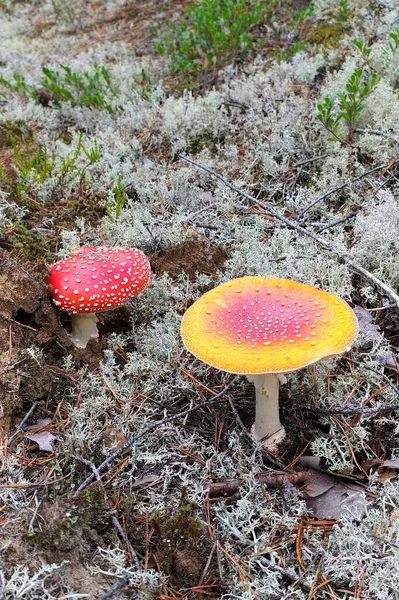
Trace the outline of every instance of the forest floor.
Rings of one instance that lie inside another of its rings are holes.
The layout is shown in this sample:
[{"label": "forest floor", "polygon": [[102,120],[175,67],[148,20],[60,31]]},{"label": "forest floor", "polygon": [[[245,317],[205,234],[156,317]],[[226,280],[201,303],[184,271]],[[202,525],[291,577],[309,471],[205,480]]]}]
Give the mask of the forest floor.
[{"label": "forest floor", "polygon": [[[0,421],[2,464],[0,487],[0,597],[7,599],[123,599],[196,600],[200,598],[382,600],[398,598],[399,564],[399,389],[398,375],[399,315],[399,10],[396,1],[330,0],[276,2],[251,30],[252,42],[244,53],[245,42],[220,57],[200,50],[195,66],[173,63],[174,51],[158,52],[163,32],[180,23],[190,9],[187,0],[46,1],[0,1]],[[219,284],[248,274],[296,279],[344,298],[356,312],[361,331],[351,351],[288,374],[280,390],[281,419],[288,436],[275,452],[266,449],[250,435],[255,413],[255,388],[246,380],[205,365],[184,348],[180,335],[181,316],[196,299]],[[69,255],[74,246],[136,246],[150,258],[153,284],[126,306],[99,314],[99,337],[82,350],[72,344],[70,315],[57,311],[48,286],[49,265]]]}]

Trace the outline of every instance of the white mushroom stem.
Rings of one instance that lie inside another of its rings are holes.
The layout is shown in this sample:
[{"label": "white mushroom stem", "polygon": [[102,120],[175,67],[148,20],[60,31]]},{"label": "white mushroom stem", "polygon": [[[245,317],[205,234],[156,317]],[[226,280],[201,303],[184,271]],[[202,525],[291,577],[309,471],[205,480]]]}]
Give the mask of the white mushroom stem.
[{"label": "white mushroom stem", "polygon": [[259,441],[264,440],[263,446],[271,450],[276,450],[277,446],[285,437],[285,430],[280,421],[279,408],[279,387],[280,383],[286,383],[286,379],[284,375],[280,374],[259,374],[257,375],[248,375],[247,379],[255,384],[256,396],[256,405],[255,422],[253,430],[254,438]]},{"label": "white mushroom stem", "polygon": [[77,348],[86,348],[88,341],[93,338],[97,339],[99,335],[96,323],[98,321],[95,313],[71,313],[72,327],[72,340]]}]

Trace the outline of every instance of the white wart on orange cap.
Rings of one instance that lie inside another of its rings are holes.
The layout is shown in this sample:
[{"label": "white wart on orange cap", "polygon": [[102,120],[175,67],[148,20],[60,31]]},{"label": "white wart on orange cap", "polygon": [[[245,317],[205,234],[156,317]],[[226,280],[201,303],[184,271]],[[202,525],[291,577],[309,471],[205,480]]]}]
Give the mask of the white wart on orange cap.
[{"label": "white wart on orange cap", "polygon": [[137,249],[126,248],[83,247],[73,250],[70,257],[51,266],[49,282],[51,286],[54,301],[60,309],[72,313],[93,313],[112,309],[123,304],[146,288],[150,279],[150,264],[144,253]]},{"label": "white wart on orange cap", "polygon": [[187,310],[182,320],[181,333],[186,348],[205,363],[228,372],[239,374],[283,373],[302,368],[328,356],[341,354],[350,348],[358,333],[358,324],[355,314],[346,302],[330,293],[318,289],[312,286],[285,279],[258,277],[243,277],[226,283],[206,293]]}]

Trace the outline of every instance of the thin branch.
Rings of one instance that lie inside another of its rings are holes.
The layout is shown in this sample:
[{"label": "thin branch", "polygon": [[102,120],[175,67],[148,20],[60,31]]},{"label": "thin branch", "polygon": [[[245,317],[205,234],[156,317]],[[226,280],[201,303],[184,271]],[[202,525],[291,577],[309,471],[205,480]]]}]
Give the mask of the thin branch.
[{"label": "thin branch", "polygon": [[365,364],[358,360],[345,356],[341,356],[340,359],[345,360],[357,366],[361,366],[367,370],[371,371],[378,375],[395,393],[395,394],[399,396],[399,388],[391,381],[389,377],[382,372],[376,368]]},{"label": "thin branch", "polygon": [[292,168],[296,168],[307,164],[321,160],[329,156],[329,155],[330,154],[327,153],[301,161],[293,165],[292,164]]},{"label": "thin branch", "polygon": [[[399,404],[392,404],[367,408],[355,407],[351,406],[338,408],[325,408],[312,405],[305,405],[300,407],[304,409],[322,414],[331,415],[348,415],[374,416],[378,414],[385,414],[399,410]],[[399,388],[391,381],[389,377],[377,369],[360,361],[345,356],[341,356],[340,359],[345,360],[357,366],[360,366],[368,370],[373,372],[379,376],[395,393],[399,398]]]},{"label": "thin branch", "polygon": [[214,553],[217,545],[216,541],[213,545],[210,553],[204,568],[199,582],[199,586],[202,586],[203,583],[210,566],[212,559]]},{"label": "thin branch", "polygon": [[[143,437],[153,430],[167,423],[173,422],[175,420],[184,417],[194,411],[217,404],[222,396],[239,381],[240,376],[236,376],[223,388],[224,389],[210,400],[180,412],[174,415],[152,423],[139,433],[128,441],[120,448],[112,454],[97,467],[96,468],[98,474],[102,473],[105,469],[122,455],[127,450],[133,446]],[[80,486],[74,494],[75,497],[81,493],[96,477],[93,472]]]},{"label": "thin branch", "polygon": [[259,558],[260,562],[266,566],[269,570],[275,570],[291,581],[293,585],[300,587],[307,592],[311,592],[311,586],[303,579],[305,574],[299,575],[292,569],[278,565],[263,556]]},{"label": "thin branch", "polygon": [[246,192],[238,188],[216,172],[205,166],[190,159],[182,154],[177,154],[181,159],[190,164],[207,172],[222,182],[228,188],[265,210],[271,216],[283,223],[288,227],[297,231],[300,233],[309,237],[315,241],[326,250],[336,255],[354,271],[370,282],[382,291],[395,302],[395,304],[399,309],[399,296],[392,288],[354,261],[350,255],[332,246],[319,236],[313,232],[300,225],[295,221],[288,218],[280,214],[267,204],[260,201]]},{"label": "thin branch", "polygon": [[358,128],[360,129],[355,129],[355,132],[358,133],[374,135],[384,137],[398,144],[399,144],[399,137],[396,136],[387,132],[381,130],[371,129],[364,129]]},{"label": "thin branch", "polygon": [[369,309],[365,309],[369,312],[378,312],[388,310],[392,308],[396,308],[398,306],[395,304],[390,304],[383,306]]},{"label": "thin branch", "polygon": [[330,223],[317,228],[319,233],[328,229],[330,229],[336,226],[345,222],[354,217],[359,213],[360,209],[359,208],[349,213],[343,217],[337,220]]},{"label": "thin branch", "polygon": [[360,180],[368,175],[382,170],[392,163],[388,163],[371,169],[352,179],[326,192],[319,197],[301,211],[298,216],[298,220],[302,220],[303,216],[317,204],[323,201],[330,196],[339,191]]},{"label": "thin branch", "polygon": [[36,408],[38,404],[38,401],[34,401],[32,405],[28,412],[18,426],[15,432],[8,440],[7,445],[10,445],[14,439],[15,439],[22,430],[24,426]]},{"label": "thin branch", "polygon": [[112,597],[115,593],[127,585],[131,576],[132,575],[126,575],[120,579],[114,584],[104,593],[99,596],[97,600],[107,600],[107,599]]},{"label": "thin branch", "polygon": [[312,405],[302,405],[300,409],[325,415],[350,416],[357,415],[371,417],[380,414],[387,414],[399,410],[399,404],[394,404],[392,405],[387,405],[368,408],[353,407],[353,406],[338,408],[325,408]]}]

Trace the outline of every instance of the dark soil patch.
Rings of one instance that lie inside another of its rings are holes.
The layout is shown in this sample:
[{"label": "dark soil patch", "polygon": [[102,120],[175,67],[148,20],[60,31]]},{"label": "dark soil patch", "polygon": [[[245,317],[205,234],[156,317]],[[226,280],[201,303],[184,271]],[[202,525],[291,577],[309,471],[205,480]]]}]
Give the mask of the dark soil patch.
[{"label": "dark soil patch", "polygon": [[7,569],[11,571],[19,564],[24,564],[34,571],[40,568],[44,564],[60,564],[64,563],[60,570],[55,572],[52,578],[53,584],[62,596],[71,587],[94,598],[110,587],[109,578],[100,575],[93,575],[85,565],[91,562],[96,552],[98,546],[106,547],[108,542],[107,535],[108,529],[106,525],[101,535],[91,526],[90,517],[85,510],[78,509],[69,503],[58,500],[51,503],[42,498],[39,515],[33,522],[30,512],[19,525],[21,535],[4,536],[2,542],[2,551],[7,564]]},{"label": "dark soil patch", "polygon": [[190,239],[180,244],[174,246],[159,254],[150,257],[151,266],[154,273],[158,276],[167,273],[171,278],[176,279],[178,275],[182,272],[186,273],[190,279],[194,280],[197,273],[212,275],[222,268],[229,255],[228,251],[224,248],[199,239]]},{"label": "dark soil patch", "polygon": [[[146,3],[136,0],[132,0],[116,8],[113,12],[109,11],[106,3],[95,5],[95,13],[91,15],[89,24],[87,23],[88,15],[84,15],[85,25],[80,25],[79,15],[76,20],[76,29],[62,34],[76,37],[77,33],[91,34],[89,38],[85,36],[80,42],[80,51],[86,50],[88,42],[92,45],[94,36],[97,43],[108,42],[123,42],[133,48],[138,56],[149,55],[155,53],[153,41],[155,36],[152,32],[153,28],[160,29],[166,21],[175,19],[177,15],[182,14],[191,0],[152,0]],[[35,24],[35,36],[40,35],[43,30],[43,25],[40,21]]]},{"label": "dark soil patch", "polygon": [[26,413],[34,401],[43,401],[43,406],[52,389],[55,372],[62,371],[62,359],[70,354],[74,357],[77,368],[84,363],[95,369],[102,357],[102,347],[100,342],[91,341],[85,350],[76,349],[65,330],[60,323],[58,312],[51,300],[46,282],[48,275],[47,266],[40,264],[33,268],[18,262],[4,252],[0,256],[0,288],[2,292],[0,300],[0,385],[2,390],[1,399],[0,438],[5,439],[9,437],[13,424],[14,418],[24,416],[20,412],[23,406]]}]

